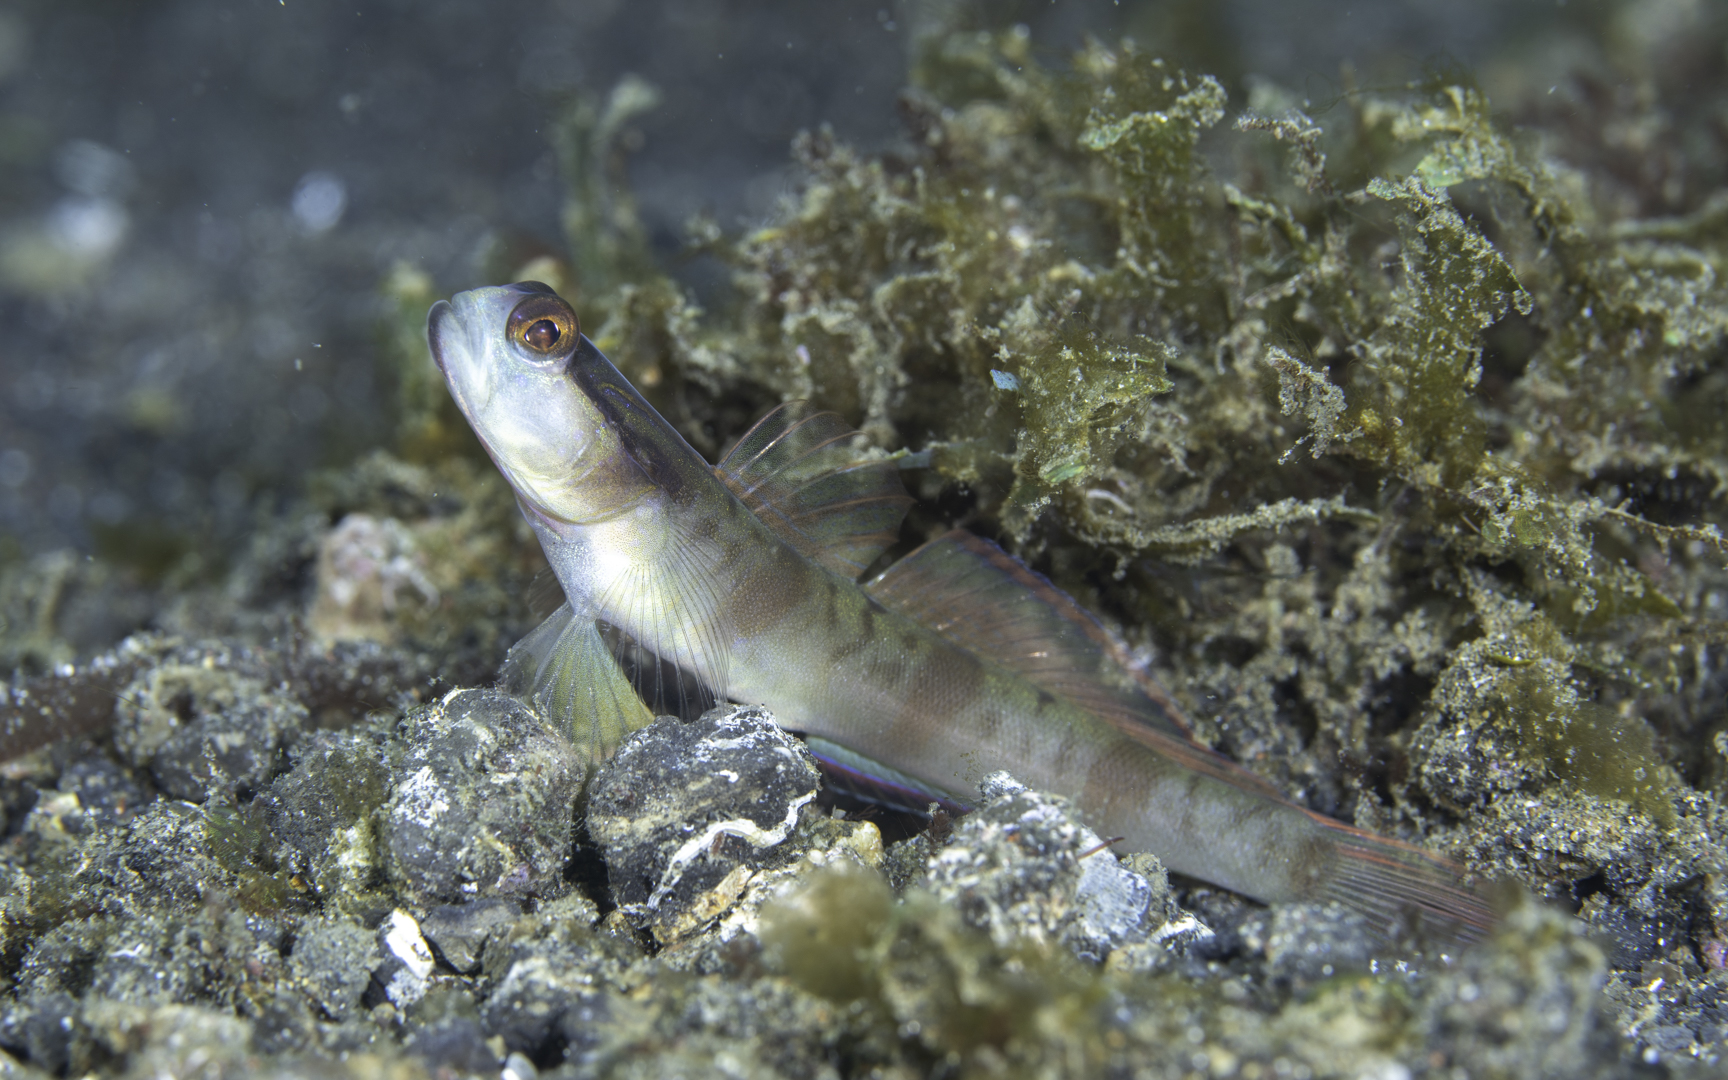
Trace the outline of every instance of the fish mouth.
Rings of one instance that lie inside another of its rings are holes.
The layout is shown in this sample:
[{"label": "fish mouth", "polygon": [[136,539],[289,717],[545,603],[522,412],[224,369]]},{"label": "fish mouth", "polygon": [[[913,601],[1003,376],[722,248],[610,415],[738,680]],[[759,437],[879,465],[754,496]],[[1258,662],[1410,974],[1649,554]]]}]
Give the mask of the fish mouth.
[{"label": "fish mouth", "polygon": [[491,390],[481,350],[476,349],[469,328],[458,309],[468,294],[456,296],[456,303],[439,299],[428,313],[427,340],[432,359],[443,375],[447,389],[482,448],[512,488],[519,505],[549,522],[564,522],[564,518],[542,505],[519,483],[506,455],[499,453],[474,407],[491,399]]},{"label": "fish mouth", "polygon": [[427,336],[431,357],[443,376],[447,388],[461,412],[485,444],[486,440],[475,422],[472,393],[478,387],[471,385],[479,374],[475,370],[475,355],[468,327],[453,304],[445,300],[440,300],[431,307],[428,315]]}]

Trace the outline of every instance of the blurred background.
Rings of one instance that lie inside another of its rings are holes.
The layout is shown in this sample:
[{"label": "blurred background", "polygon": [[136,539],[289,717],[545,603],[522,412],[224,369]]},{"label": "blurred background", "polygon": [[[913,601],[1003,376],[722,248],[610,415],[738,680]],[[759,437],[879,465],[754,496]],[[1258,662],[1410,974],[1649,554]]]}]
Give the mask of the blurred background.
[{"label": "blurred background", "polygon": [[[903,139],[895,104],[920,41],[946,29],[1028,26],[1036,51],[1055,65],[1086,37],[1132,37],[1176,66],[1221,77],[1237,110],[1260,81],[1287,87],[1319,109],[1345,85],[1399,85],[1439,69],[1468,71],[1510,121],[1564,129],[1568,116],[1600,116],[1604,97],[1637,122],[1581,133],[1567,151],[1608,160],[1638,215],[1682,213],[1719,182],[1728,134],[1721,5],[1712,0],[1506,0],[1134,2],[723,2],[719,0],[348,0],[11,0],[0,8],[0,566],[23,566],[51,551],[116,560],[147,576],[242,541],[263,514],[296,498],[310,469],[347,462],[388,438],[389,373],[379,359],[390,302],[383,283],[406,268],[427,276],[440,295],[481,283],[488,268],[564,251],[569,149],[558,144],[560,118],[614,104],[610,199],[633,190],[640,227],[655,257],[703,301],[723,302],[719,269],[682,254],[693,214],[734,233],[761,224],[796,182],[786,150],[796,132],[823,124],[868,151]],[[123,632],[141,613],[108,610],[90,638]]]}]

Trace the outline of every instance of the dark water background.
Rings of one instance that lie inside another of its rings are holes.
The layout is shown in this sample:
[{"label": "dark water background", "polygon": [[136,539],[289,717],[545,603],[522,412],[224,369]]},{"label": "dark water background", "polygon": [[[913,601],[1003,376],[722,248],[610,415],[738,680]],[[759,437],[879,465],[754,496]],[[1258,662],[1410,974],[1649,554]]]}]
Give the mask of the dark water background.
[{"label": "dark water background", "polygon": [[[979,4],[516,0],[505,2],[197,0],[157,3],[16,1],[0,7],[0,559],[62,547],[91,551],[102,537],[191,532],[220,543],[245,533],[261,500],[291,496],[309,467],[342,462],[386,437],[377,347],[381,280],[399,262],[423,269],[447,292],[476,284],[484,254],[501,245],[559,252],[561,187],[547,123],[577,92],[603,93],[629,73],[653,82],[663,102],[638,122],[630,175],[655,251],[672,261],[687,216],[705,210],[730,230],[761,223],[793,182],[786,147],[796,131],[824,123],[863,148],[889,147],[901,135],[894,105],[919,35],[936,27],[1028,24],[1040,52],[1058,59],[1090,33],[1111,40],[1126,32],[1176,65],[1220,75],[1239,109],[1254,79],[1269,79],[1321,100],[1336,92],[1346,64],[1365,82],[1404,82],[1435,66],[1465,67],[1510,107],[1545,78],[1596,66],[1610,88],[1630,76],[1613,67],[1628,38],[1692,11],[1688,4],[1234,2],[1197,4],[1077,2]],[[679,271],[699,293],[717,284],[698,264]],[[1684,80],[1684,64],[1660,77]]]}]

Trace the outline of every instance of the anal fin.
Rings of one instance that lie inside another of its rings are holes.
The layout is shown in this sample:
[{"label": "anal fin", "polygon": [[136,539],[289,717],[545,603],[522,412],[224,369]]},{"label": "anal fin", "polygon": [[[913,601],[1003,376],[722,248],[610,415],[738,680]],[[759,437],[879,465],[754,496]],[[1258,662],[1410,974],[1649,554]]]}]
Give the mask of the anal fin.
[{"label": "anal fin", "polygon": [[542,717],[564,729],[592,766],[608,760],[627,736],[651,722],[653,716],[613,657],[612,651],[593,620],[578,618],[567,602],[511,649],[500,672],[500,686],[507,692],[532,704]]},{"label": "anal fin", "polygon": [[819,761],[828,785],[861,802],[877,805],[895,811],[927,815],[929,804],[936,803],[952,815],[969,812],[971,805],[948,791],[938,788],[820,737],[806,736],[805,741],[812,753]]}]

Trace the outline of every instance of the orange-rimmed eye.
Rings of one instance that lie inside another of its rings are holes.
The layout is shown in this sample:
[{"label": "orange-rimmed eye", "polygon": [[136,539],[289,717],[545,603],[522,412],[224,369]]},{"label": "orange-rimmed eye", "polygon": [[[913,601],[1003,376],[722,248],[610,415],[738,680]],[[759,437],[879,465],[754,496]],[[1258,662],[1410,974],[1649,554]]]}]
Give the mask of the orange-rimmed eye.
[{"label": "orange-rimmed eye", "polygon": [[579,325],[575,312],[563,299],[551,294],[537,294],[528,297],[517,304],[508,317],[506,332],[509,338],[524,358],[537,363],[562,361],[573,353],[579,338]]}]

